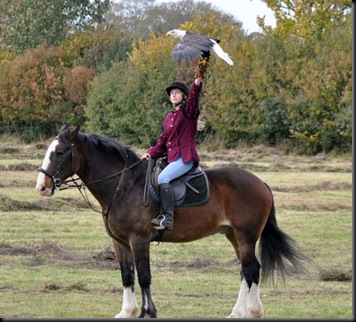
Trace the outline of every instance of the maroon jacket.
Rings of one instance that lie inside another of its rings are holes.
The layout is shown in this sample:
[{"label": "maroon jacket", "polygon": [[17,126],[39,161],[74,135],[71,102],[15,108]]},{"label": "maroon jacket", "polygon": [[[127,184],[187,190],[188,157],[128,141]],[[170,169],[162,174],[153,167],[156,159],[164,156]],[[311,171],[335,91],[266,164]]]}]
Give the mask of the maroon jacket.
[{"label": "maroon jacket", "polygon": [[193,82],[190,89],[188,97],[185,104],[177,111],[172,111],[167,115],[162,124],[163,130],[155,146],[150,147],[147,151],[153,159],[166,156],[169,163],[174,161],[181,155],[184,163],[187,163],[193,159],[197,163],[199,163],[200,159],[196,149],[196,143],[197,125],[199,113],[199,95],[203,84],[197,85]]}]

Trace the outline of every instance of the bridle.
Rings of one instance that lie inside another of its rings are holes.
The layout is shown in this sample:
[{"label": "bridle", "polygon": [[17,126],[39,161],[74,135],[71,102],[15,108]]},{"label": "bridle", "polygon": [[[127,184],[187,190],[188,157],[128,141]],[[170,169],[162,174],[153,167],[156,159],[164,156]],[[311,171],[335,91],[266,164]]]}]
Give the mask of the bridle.
[{"label": "bridle", "polygon": [[[60,139],[64,141],[64,142],[70,144],[71,149],[67,151],[65,156],[60,164],[54,174],[51,174],[41,167],[38,168],[37,171],[42,173],[50,178],[51,178],[53,186],[58,189],[61,185],[66,183],[66,181],[63,182],[57,177],[60,171],[61,171],[64,164],[67,160],[69,156],[71,156],[72,162],[71,161],[72,173],[74,170],[74,162],[73,164],[74,156],[74,149],[75,144],[63,138]],[[60,138],[57,135],[56,139]]]},{"label": "bridle", "polygon": [[[120,188],[125,172],[139,164],[142,160],[141,159],[137,161],[129,166],[127,166],[128,160],[128,153],[125,157],[121,151],[120,152],[125,160],[125,164],[124,169],[118,172],[103,178],[93,181],[86,183],[86,186],[93,184],[121,175],[119,182],[116,188],[115,192],[107,209],[106,212],[96,210],[91,203],[84,188],[84,194],[81,189],[86,187],[83,182],[80,184],[77,182],[79,178],[73,178],[69,180],[61,181],[58,177],[58,175],[62,169],[63,165],[71,155],[71,165],[73,176],[74,174],[74,151],[75,143],[71,142],[66,139],[62,137],[57,136],[56,139],[60,138],[59,139],[66,143],[70,145],[70,149],[66,152],[67,154],[59,165],[57,169],[54,174],[51,174],[44,169],[39,166],[38,171],[51,178],[53,185],[53,189],[57,188],[61,190],[67,189],[73,187],[77,187],[80,193],[89,206],[94,212],[101,213],[106,219],[105,226],[108,234],[119,243],[123,243],[127,246],[129,244],[125,241],[120,239],[113,234],[109,227],[108,222],[108,216],[111,209],[114,203],[117,194]],[[63,184],[67,185],[67,187],[60,189]],[[73,183],[74,185],[69,184]]]},{"label": "bridle", "polygon": [[[139,160],[127,167],[128,157],[127,153],[125,159],[125,164],[124,169],[106,177],[96,180],[84,184],[83,181],[80,185],[78,182],[79,178],[73,178],[62,182],[58,177],[58,175],[67,159],[71,156],[71,166],[72,174],[74,171],[74,151],[75,143],[72,142],[62,137],[60,139],[61,140],[70,145],[70,150],[66,151],[66,155],[61,162],[53,175],[41,167],[36,170],[51,178],[54,190],[56,187],[60,190],[65,190],[69,188],[77,188],[84,199],[93,211],[103,214],[104,216],[108,216],[108,214],[113,204],[115,198],[120,188],[123,178],[123,174],[130,169],[134,167],[143,160]],[[92,205],[85,191],[83,195],[82,189],[91,184],[94,184],[117,176],[122,174],[112,199],[106,213],[96,210]],[[66,185],[66,187],[61,187],[62,185]],[[56,139],[59,139],[57,135]]]}]

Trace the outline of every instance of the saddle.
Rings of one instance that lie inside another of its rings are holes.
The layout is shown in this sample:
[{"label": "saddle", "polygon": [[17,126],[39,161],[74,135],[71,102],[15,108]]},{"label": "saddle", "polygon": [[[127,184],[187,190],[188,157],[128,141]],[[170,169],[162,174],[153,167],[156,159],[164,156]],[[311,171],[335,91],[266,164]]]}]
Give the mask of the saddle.
[{"label": "saddle", "polygon": [[[186,173],[170,182],[172,186],[175,203],[175,207],[199,205],[206,203],[209,199],[210,193],[208,181],[207,177],[203,169],[198,166],[195,166]],[[164,158],[157,158],[153,167],[151,178],[149,185],[150,199],[157,205],[161,204],[160,203],[159,191],[157,177],[168,164],[168,161]]]}]

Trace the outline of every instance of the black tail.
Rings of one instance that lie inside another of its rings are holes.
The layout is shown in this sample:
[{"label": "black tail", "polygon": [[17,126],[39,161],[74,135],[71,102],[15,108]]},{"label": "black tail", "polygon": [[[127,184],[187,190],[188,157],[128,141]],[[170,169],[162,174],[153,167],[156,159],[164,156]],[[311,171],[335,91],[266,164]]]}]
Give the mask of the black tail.
[{"label": "black tail", "polygon": [[[275,271],[278,277],[281,277],[284,282],[285,276],[294,273],[305,273],[306,271],[304,264],[306,262],[312,262],[311,260],[301,253],[297,247],[294,239],[284,232],[278,227],[275,213],[274,200],[273,202],[269,217],[260,238],[259,246],[261,259],[261,281],[270,281],[274,284]],[[287,259],[290,263],[286,262]]]}]

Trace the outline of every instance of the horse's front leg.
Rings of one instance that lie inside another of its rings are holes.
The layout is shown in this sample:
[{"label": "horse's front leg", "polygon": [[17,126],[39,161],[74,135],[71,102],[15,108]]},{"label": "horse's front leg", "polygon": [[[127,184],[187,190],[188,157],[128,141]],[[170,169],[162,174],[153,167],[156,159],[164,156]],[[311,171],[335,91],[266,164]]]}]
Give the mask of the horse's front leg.
[{"label": "horse's front leg", "polygon": [[150,292],[151,282],[150,259],[150,241],[139,237],[137,237],[130,241],[131,246],[136,266],[138,281],[141,289],[142,295],[142,304],[141,313],[139,318],[157,318],[157,312],[151,296],[151,290]]},{"label": "horse's front leg", "polygon": [[121,247],[114,239],[113,243],[117,257],[119,261],[120,266],[123,289],[123,296],[122,307],[121,312],[116,315],[115,318],[137,318],[139,308],[136,299],[134,286],[135,282],[135,270],[133,258],[131,251],[129,249]]}]

